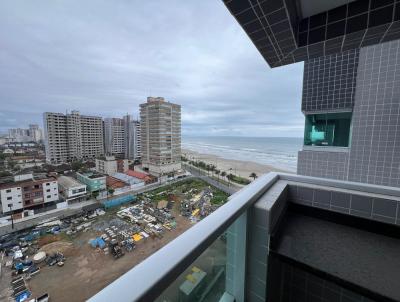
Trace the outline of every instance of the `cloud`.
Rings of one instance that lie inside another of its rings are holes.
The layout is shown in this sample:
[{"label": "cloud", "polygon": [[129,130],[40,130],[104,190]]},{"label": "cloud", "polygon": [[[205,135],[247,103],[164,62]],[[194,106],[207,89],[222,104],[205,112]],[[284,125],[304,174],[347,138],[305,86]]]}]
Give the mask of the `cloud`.
[{"label": "cloud", "polygon": [[301,136],[304,122],[300,109],[302,73],[303,65],[299,64],[274,69],[270,69],[249,39],[225,7],[221,1],[208,0],[202,1],[116,1],[96,0],[80,1],[76,0],[18,1],[7,0],[0,2],[0,93],[1,113],[7,115],[8,121],[0,118],[0,132],[10,127],[23,127],[30,123],[41,123],[43,111],[63,112],[78,108],[82,113],[107,117],[118,116],[128,113],[138,116],[138,105],[144,101],[148,95],[163,96],[168,100],[182,105],[183,135],[245,135],[268,136]]}]

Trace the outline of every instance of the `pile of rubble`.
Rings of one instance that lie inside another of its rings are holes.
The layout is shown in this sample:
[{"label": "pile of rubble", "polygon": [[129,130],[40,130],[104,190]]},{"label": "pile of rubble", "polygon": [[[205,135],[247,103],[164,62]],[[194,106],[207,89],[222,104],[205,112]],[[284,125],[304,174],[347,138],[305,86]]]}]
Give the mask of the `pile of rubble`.
[{"label": "pile of rubble", "polygon": [[201,192],[193,196],[189,199],[187,199],[181,202],[181,215],[187,217],[192,220],[196,221],[207,216],[218,208],[218,206],[214,205],[210,202],[213,196],[211,189],[206,189]]}]

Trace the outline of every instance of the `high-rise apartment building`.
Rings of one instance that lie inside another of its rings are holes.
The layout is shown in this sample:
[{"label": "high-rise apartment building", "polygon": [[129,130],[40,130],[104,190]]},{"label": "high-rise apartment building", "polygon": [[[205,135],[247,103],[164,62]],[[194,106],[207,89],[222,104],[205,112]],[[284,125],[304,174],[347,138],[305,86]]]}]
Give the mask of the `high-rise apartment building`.
[{"label": "high-rise apartment building", "polygon": [[88,116],[80,115],[78,111],[72,111],[71,114],[53,113],[48,112],[44,113],[45,146],[46,152],[46,160],[50,163],[57,164],[82,159],[84,160],[91,159],[104,154],[102,117]]},{"label": "high-rise apartment building", "polygon": [[33,141],[37,142],[41,142],[43,139],[43,133],[42,128],[41,130],[37,124],[30,124],[29,127],[29,135],[33,140]]},{"label": "high-rise apartment building", "polygon": [[140,105],[141,130],[142,154],[142,166],[147,169],[152,173],[156,175],[160,175],[176,171],[181,168],[181,106],[166,101],[161,97],[148,97],[147,102]]},{"label": "high-rise apartment building", "polygon": [[136,160],[140,160],[140,145],[141,141],[140,136],[140,122],[136,120],[132,119],[131,115],[127,115],[122,118],[104,118],[104,135],[105,151],[107,155],[113,155],[122,158]]},{"label": "high-rise apartment building", "polygon": [[141,130],[140,121],[132,119],[131,115],[127,115],[122,119],[124,119],[125,131],[125,158],[135,160],[141,160]]},{"label": "high-rise apartment building", "polygon": [[120,157],[125,154],[125,126],[124,119],[118,118],[104,118],[104,133],[105,153],[108,155],[115,155]]}]

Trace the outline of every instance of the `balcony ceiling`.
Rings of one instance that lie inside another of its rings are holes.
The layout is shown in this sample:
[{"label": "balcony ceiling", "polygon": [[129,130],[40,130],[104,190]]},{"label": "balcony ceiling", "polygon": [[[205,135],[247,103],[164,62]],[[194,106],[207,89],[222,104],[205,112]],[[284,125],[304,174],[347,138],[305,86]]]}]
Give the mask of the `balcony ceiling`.
[{"label": "balcony ceiling", "polygon": [[228,9],[245,31],[266,61],[271,67],[275,67],[303,61],[327,55],[398,39],[400,38],[400,2],[392,0],[334,0],[330,1],[316,0],[223,0]]}]

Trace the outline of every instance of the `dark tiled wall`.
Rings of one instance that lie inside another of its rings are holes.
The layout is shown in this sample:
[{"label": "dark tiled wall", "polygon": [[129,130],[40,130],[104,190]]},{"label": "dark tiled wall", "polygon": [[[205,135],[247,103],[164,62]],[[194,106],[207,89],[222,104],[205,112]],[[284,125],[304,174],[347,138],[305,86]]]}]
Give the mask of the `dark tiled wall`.
[{"label": "dark tiled wall", "polygon": [[348,153],[346,152],[339,152],[317,151],[308,151],[304,150],[298,152],[298,160],[297,173],[301,175],[336,179],[345,180],[347,175]]},{"label": "dark tiled wall", "polygon": [[400,183],[400,48],[400,40],[398,40],[361,49],[359,62],[353,119],[353,130],[349,166],[349,175],[348,180],[360,182],[399,187]]},{"label": "dark tiled wall", "polygon": [[387,223],[400,225],[400,201],[372,196],[362,195],[355,193],[339,192],[334,190],[313,188],[293,185],[289,185],[289,200],[292,202],[331,210],[360,217],[368,218]]},{"label": "dark tiled wall", "polygon": [[[321,278],[312,273],[276,259],[275,262],[281,262],[275,265],[280,271],[275,273],[275,275],[280,275],[281,284],[272,288],[273,293],[270,294],[274,296],[275,301],[289,302],[296,301],[331,302],[373,302],[373,301],[355,292],[342,287],[330,281]],[[281,291],[278,294],[277,291]]]},{"label": "dark tiled wall", "polygon": [[342,53],[330,55],[310,60],[305,62],[304,67],[302,106],[302,111],[308,112],[325,110],[352,109],[354,104],[354,98],[359,50],[351,50]]},{"label": "dark tiled wall", "polygon": [[247,286],[246,295],[247,293],[246,301],[251,302],[261,302],[265,301],[268,294],[266,291],[267,285],[267,262],[269,247],[269,235],[273,230],[276,225],[277,221],[281,216],[285,209],[287,198],[287,183],[279,181],[271,188],[258,200],[250,211],[250,215],[248,246],[246,288]]}]

